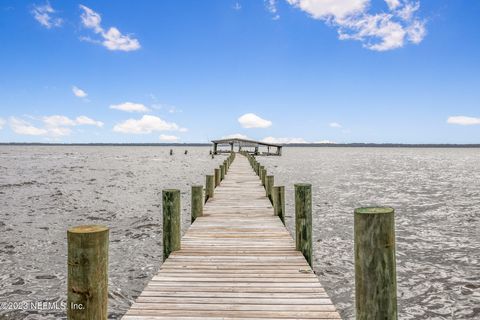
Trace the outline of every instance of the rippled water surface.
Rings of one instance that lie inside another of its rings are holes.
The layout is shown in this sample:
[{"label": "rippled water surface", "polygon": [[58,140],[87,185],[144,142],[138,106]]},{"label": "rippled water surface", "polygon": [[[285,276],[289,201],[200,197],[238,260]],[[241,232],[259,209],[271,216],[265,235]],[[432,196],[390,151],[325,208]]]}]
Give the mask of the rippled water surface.
[{"label": "rippled water surface", "polygon": [[[396,208],[397,263],[400,319],[480,319],[480,149],[385,149],[355,148],[284,148],[284,156],[258,158],[275,177],[277,185],[286,185],[287,225],[293,232],[293,183],[308,182],[313,184],[315,269],[331,297],[345,319],[354,319],[353,228],[353,208],[366,205],[387,205]],[[192,184],[203,184],[205,178],[225,157],[217,157],[212,160],[208,154],[209,148],[174,148],[174,156],[169,155],[169,147],[53,147],[0,146],[0,301],[64,301],[66,284],[66,228],[80,224],[103,224],[110,227],[110,319],[119,318],[159,267],[162,255],[160,191],[165,188],[181,189],[184,229],[189,225],[189,189]],[[64,317],[64,312],[40,310],[34,313],[30,311],[0,311],[0,319],[58,319]]]}]

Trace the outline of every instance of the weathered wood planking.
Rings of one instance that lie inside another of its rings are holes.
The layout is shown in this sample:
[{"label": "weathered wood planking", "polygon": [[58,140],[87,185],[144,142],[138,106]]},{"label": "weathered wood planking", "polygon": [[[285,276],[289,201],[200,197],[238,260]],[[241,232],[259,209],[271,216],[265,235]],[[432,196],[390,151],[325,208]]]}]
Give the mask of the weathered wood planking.
[{"label": "weathered wood planking", "polygon": [[221,319],[341,319],[328,296],[302,254],[295,250],[295,243],[279,218],[274,216],[272,207],[259,178],[253,172],[246,158],[237,156],[225,178],[215,190],[213,198],[209,198],[203,209],[203,216],[196,219],[182,239],[181,250],[172,252],[123,319],[127,320],[166,319],[182,320]]}]

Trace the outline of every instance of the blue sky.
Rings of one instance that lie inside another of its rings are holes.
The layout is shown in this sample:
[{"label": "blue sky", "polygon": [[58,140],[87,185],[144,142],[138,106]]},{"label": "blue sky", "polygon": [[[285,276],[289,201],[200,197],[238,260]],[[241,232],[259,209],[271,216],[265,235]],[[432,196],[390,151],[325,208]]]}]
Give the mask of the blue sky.
[{"label": "blue sky", "polygon": [[233,135],[274,142],[303,142],[480,143],[480,1],[355,0],[121,1],[24,1],[0,0],[0,142],[206,142],[212,139]]}]

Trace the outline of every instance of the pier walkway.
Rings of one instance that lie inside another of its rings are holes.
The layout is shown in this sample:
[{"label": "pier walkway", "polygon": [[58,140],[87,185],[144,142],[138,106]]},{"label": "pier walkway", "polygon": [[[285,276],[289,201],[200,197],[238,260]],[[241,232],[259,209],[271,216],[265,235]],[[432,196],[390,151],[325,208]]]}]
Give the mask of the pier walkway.
[{"label": "pier walkway", "polygon": [[272,206],[259,179],[250,166],[248,159],[238,154],[231,165],[225,178],[215,190],[214,197],[209,199],[204,207],[203,216],[196,219],[181,240],[181,250],[172,253],[123,318],[125,320],[170,319],[178,320],[233,319],[341,319],[328,296],[302,254],[295,249],[295,242],[279,218],[275,216]]}]

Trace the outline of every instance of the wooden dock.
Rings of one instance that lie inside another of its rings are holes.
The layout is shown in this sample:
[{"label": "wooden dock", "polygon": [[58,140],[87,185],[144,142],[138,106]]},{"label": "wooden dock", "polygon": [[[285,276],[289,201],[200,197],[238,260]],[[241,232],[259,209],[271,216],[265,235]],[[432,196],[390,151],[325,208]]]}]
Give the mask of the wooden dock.
[{"label": "wooden dock", "polygon": [[225,178],[215,190],[215,196],[207,201],[203,210],[203,216],[197,218],[181,240],[181,250],[171,253],[158,272],[149,283],[123,319],[128,320],[163,319],[191,320],[214,319],[340,319],[339,315],[319,281],[302,254],[295,249],[295,243],[288,231],[274,212],[271,204],[259,179],[244,156],[238,155],[232,164]]}]

